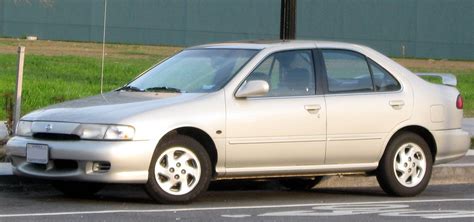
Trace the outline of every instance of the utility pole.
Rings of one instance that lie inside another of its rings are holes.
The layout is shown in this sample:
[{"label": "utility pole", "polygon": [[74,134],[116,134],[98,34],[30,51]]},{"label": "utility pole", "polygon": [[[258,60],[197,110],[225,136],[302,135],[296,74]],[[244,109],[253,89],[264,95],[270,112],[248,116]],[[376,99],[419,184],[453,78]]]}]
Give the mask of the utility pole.
[{"label": "utility pole", "polygon": [[296,27],[296,1],[298,0],[281,0],[281,7],[280,28],[280,39],[285,40],[291,39],[295,39]]}]

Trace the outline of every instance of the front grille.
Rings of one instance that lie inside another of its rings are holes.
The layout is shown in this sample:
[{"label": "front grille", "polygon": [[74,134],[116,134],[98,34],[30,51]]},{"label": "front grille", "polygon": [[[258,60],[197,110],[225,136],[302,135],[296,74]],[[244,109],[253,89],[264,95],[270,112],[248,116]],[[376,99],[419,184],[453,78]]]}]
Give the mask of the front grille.
[{"label": "front grille", "polygon": [[52,160],[50,160],[48,164],[41,164],[31,163],[27,164],[27,168],[34,171],[39,172],[68,172],[77,170],[79,166],[78,162],[74,160],[56,159]]},{"label": "front grille", "polygon": [[78,164],[77,161],[71,160],[66,160],[56,159],[58,160],[54,160],[54,168],[58,170],[74,170],[78,168]]},{"label": "front grille", "polygon": [[68,134],[50,133],[37,133],[33,134],[33,137],[37,139],[52,140],[80,140],[80,138],[78,135]]}]

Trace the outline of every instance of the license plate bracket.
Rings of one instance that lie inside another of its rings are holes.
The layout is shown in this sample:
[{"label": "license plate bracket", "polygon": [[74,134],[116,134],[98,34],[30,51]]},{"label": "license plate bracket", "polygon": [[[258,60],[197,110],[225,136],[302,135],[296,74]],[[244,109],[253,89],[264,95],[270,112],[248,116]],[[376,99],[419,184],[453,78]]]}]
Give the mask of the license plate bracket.
[{"label": "license plate bracket", "polygon": [[48,145],[44,144],[27,144],[26,148],[26,152],[27,162],[30,163],[43,164],[47,164],[49,160],[49,149]]}]

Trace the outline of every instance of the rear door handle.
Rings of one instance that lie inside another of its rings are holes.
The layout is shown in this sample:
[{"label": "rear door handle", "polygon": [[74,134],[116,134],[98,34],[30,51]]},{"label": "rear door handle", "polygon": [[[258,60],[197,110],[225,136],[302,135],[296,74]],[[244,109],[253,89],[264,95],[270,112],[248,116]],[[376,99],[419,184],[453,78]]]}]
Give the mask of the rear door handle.
[{"label": "rear door handle", "polygon": [[389,105],[393,107],[391,108],[397,109],[401,109],[405,104],[403,100],[391,100],[390,102],[389,100]]},{"label": "rear door handle", "polygon": [[304,108],[310,113],[314,114],[318,112],[321,108],[321,106],[317,104],[313,104],[315,105],[305,105]]}]

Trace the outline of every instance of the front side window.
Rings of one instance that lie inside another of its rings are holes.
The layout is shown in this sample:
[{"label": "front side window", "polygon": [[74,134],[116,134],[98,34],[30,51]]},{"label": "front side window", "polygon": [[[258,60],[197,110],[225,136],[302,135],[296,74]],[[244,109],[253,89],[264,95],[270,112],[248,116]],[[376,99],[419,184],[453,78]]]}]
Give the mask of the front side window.
[{"label": "front side window", "polygon": [[162,63],[156,66],[123,88],[126,89],[132,89],[135,91],[166,91],[186,93],[212,92],[220,89],[258,52],[257,50],[237,49],[191,49],[180,52]]},{"label": "front side window", "polygon": [[246,81],[257,80],[262,80],[267,81],[270,87],[270,91],[266,96],[274,97],[291,96],[295,96],[314,95],[316,90],[315,83],[315,78],[312,53],[311,50],[295,50],[293,51],[287,51],[275,53],[268,57],[247,77]]},{"label": "front side window", "polygon": [[371,74],[366,60],[364,56],[351,51],[341,50],[322,50],[323,57],[325,62],[328,84],[328,90],[333,93],[348,92],[366,92],[373,91],[373,86]]}]

